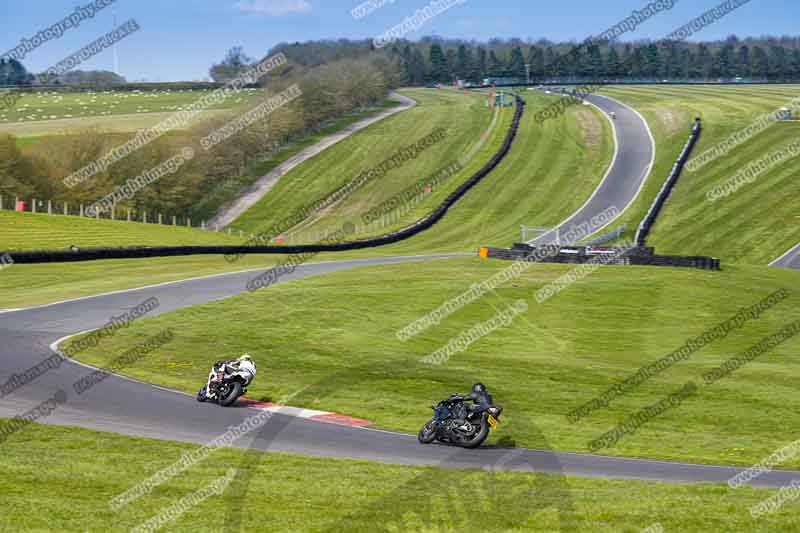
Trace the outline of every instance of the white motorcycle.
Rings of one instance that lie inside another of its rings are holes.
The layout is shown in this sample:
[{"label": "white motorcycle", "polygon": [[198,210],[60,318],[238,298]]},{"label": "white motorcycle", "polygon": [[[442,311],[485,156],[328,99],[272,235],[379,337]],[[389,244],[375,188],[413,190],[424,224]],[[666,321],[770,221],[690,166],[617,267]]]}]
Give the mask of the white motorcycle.
[{"label": "white motorcycle", "polygon": [[201,402],[210,401],[216,401],[219,405],[227,407],[231,405],[246,392],[246,388],[252,381],[256,374],[256,365],[248,355],[232,361],[214,363],[206,385],[201,388],[197,395],[197,401]]}]

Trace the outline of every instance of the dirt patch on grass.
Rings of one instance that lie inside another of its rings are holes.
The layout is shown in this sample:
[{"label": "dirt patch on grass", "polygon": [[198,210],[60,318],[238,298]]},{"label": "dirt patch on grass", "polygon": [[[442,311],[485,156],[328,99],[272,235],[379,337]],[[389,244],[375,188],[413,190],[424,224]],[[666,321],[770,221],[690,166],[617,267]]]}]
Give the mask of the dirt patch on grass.
[{"label": "dirt patch on grass", "polygon": [[575,115],[580,127],[583,144],[588,148],[592,148],[599,147],[602,142],[602,136],[603,132],[601,120],[592,110],[586,107],[581,107],[576,109]]},{"label": "dirt patch on grass", "polygon": [[682,131],[687,129],[688,126],[685,113],[679,110],[672,108],[657,108],[655,111],[660,122],[667,136],[672,136]]}]

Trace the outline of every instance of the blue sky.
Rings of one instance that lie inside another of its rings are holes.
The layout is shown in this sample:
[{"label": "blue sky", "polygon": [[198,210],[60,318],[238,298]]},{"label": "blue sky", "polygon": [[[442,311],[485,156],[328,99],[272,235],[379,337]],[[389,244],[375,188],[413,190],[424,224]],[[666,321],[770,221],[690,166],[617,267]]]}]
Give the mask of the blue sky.
[{"label": "blue sky", "polygon": [[[46,42],[26,56],[23,62],[33,72],[43,71],[112,29],[115,14],[119,24],[133,17],[142,28],[119,43],[120,72],[130,80],[166,81],[205,79],[211,64],[221,59],[229,47],[240,44],[250,56],[261,57],[272,46],[279,42],[328,38],[372,38],[397,24],[420,8],[429,4],[431,0],[384,0],[385,5],[367,16],[357,20],[350,11],[365,0],[116,0],[115,4],[106,8],[57,39]],[[548,38],[555,40],[581,39],[602,31],[647,5],[650,0],[511,0],[501,1],[467,0],[438,16],[407,37],[414,39],[427,34],[483,40],[493,37]],[[697,38],[718,38],[734,33],[744,36],[799,34],[800,0],[754,0],[705,30]],[[27,38],[59,21],[93,0],[36,0],[29,2],[6,0],[14,5],[0,21],[0,47],[3,52],[19,44],[20,39]],[[673,8],[650,19],[628,35],[633,38],[660,38],[710,8],[719,4],[721,0],[678,0]],[[113,69],[113,53],[107,49],[78,68]]]}]

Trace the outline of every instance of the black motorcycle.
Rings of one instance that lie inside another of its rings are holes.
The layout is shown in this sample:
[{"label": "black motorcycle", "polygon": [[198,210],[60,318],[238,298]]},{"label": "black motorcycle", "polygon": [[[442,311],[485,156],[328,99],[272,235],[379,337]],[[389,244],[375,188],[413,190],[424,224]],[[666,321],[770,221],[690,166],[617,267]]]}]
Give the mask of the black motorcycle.
[{"label": "black motorcycle", "polygon": [[471,410],[465,403],[465,399],[457,395],[453,395],[449,398],[440,402],[434,409],[434,416],[419,432],[418,439],[421,444],[428,444],[436,440],[467,448],[475,448],[481,445],[488,436],[490,429],[496,428],[503,407],[497,406],[484,407],[476,406]]}]

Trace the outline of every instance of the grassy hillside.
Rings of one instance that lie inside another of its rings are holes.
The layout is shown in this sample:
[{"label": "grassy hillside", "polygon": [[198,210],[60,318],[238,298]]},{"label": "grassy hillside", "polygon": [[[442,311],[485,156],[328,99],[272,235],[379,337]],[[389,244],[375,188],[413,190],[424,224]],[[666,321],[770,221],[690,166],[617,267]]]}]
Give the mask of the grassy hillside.
[{"label": "grassy hillside", "polygon": [[[792,198],[797,198],[800,191],[795,175],[800,167],[800,159],[792,159],[760,176],[754,184],[746,186],[727,198],[711,203],[706,201],[706,192],[719,185],[752,162],[796,139],[800,133],[800,123],[784,123],[775,125],[724,156],[694,172],[686,169],[653,230],[649,243],[664,253],[710,255],[722,258],[725,263],[767,264],[800,240],[800,212]],[[762,86],[728,87],[701,86],[697,87],[645,87],[605,88],[602,93],[619,99],[640,111],[649,123],[657,143],[657,157],[654,169],[640,197],[623,217],[632,235],[663,182],[687,138],[694,116],[702,117],[704,130],[694,153],[699,154],[747,126],[758,116],[787,105],[791,99],[800,96],[800,86]]]},{"label": "grassy hillside", "polygon": [[[127,371],[131,376],[193,393],[206,376],[210,362],[223,357],[252,353],[266,379],[256,380],[250,391],[252,397],[278,398],[309,385],[317,384],[293,399],[293,404],[345,413],[373,420],[379,425],[415,433],[429,415],[428,404],[451,393],[466,390],[475,380],[486,382],[498,403],[506,407],[505,421],[492,439],[511,438],[520,445],[537,446],[539,430],[557,450],[587,451],[587,443],[693,379],[701,386],[698,396],[669,411],[602,453],[712,463],[750,464],[796,438],[793,428],[800,424],[800,399],[793,393],[798,374],[800,337],[789,341],[712,386],[704,387],[701,375],[800,317],[797,294],[717,341],[574,425],[565,415],[647,364],[665,355],[780,288],[791,291],[798,283],[798,272],[733,266],[722,272],[640,267],[605,267],[541,304],[534,303],[534,292],[571,270],[564,265],[538,265],[404,343],[395,332],[509,265],[505,262],[463,259],[358,269],[274,286],[269,289],[140,321],[94,350],[81,354],[82,361],[101,366],[142,338],[170,326],[177,340]],[[521,297],[529,303],[528,311],[437,367],[419,361],[478,323],[486,321]]]},{"label": "grassy hillside", "polygon": [[[536,107],[547,103],[545,96],[525,91],[524,96],[528,104],[516,141],[506,159],[478,186],[459,202],[433,229],[402,243],[381,249],[381,254],[418,253],[429,251],[471,251],[481,244],[509,244],[519,239],[519,224],[551,225],[561,221],[586,200],[599,182],[610,162],[613,146],[609,124],[596,110],[586,107],[572,109],[563,117],[540,126],[534,119]],[[405,143],[401,141],[388,142],[396,134],[398,139],[415,139],[402,131],[424,132],[441,125],[452,125],[454,118],[484,117],[482,122],[473,121],[466,136],[460,133],[468,129],[461,125],[449,127],[457,130],[457,146],[445,146],[447,139],[424,155],[387,174],[386,180],[366,186],[298,231],[297,242],[339,228],[346,219],[361,224],[359,216],[424,176],[431,176],[474,146],[489,124],[490,116],[483,106],[484,95],[465,96],[451,91],[409,90],[406,94],[420,101],[420,106],[384,123],[389,130],[362,132],[315,158],[283,178],[264,200],[245,214],[234,226],[250,231],[264,230],[308,203],[310,198],[318,198],[335,189],[331,176],[351,178],[360,170],[377,164]],[[448,194],[488,160],[501,144],[511,120],[512,108],[504,108],[481,148],[462,171],[410,209],[401,211],[384,225],[366,228],[360,236],[382,234],[407,225],[427,214]],[[358,164],[350,156],[359,153]]]},{"label": "grassy hillside", "polygon": [[540,125],[534,118],[538,107],[548,105],[549,99],[537,92],[523,90],[522,95],[528,104],[512,149],[500,165],[476,187],[467,194],[435,227],[412,239],[383,250],[395,253],[417,253],[424,250],[473,252],[481,245],[507,246],[520,240],[520,225],[537,226],[552,226],[562,221],[585,202],[600,182],[612,158],[614,147],[610,124],[596,109],[586,106],[573,107],[563,116]]},{"label": "grassy hillside", "polygon": [[[418,106],[373,125],[328,149],[284,176],[267,195],[234,223],[233,227],[252,232],[266,231],[274,224],[317,199],[323,198],[361,173],[378,165],[402,148],[417,142],[438,128],[443,128],[448,132],[446,137],[424,151],[416,158],[403,162],[400,167],[389,170],[384,177],[366,185],[333,209],[326,211],[325,216],[334,225],[341,211],[352,216],[351,201],[363,212],[403,188],[449,164],[476,143],[491,122],[492,112],[485,105],[485,97],[474,93],[466,94],[448,90],[408,89],[401,93],[418,101]],[[495,129],[502,135],[507,128],[499,126]],[[485,153],[474,157],[483,161],[487,159]],[[458,180],[456,175],[449,183]],[[505,114],[510,115],[511,111],[507,109]]]},{"label": "grassy hillside", "polygon": [[[231,467],[249,475],[230,482],[219,496],[214,494],[164,526],[163,531],[192,533],[225,530],[229,509],[248,509],[240,515],[242,531],[343,531],[364,532],[387,531],[433,531],[540,532],[589,530],[599,532],[639,531],[657,522],[667,531],[697,532],[714,531],[789,531],[797,521],[791,504],[755,523],[746,510],[772,495],[772,491],[745,488],[734,490],[715,485],[678,485],[619,480],[564,478],[539,474],[505,473],[382,465],[370,462],[309,458],[277,453],[246,452],[236,449],[219,449],[211,457],[157,487],[143,498],[112,513],[107,501],[198,449],[195,445],[136,438],[79,429],[34,424],[4,442],[0,463],[9,481],[2,494],[7,508],[0,517],[0,529],[12,531],[114,532],[130,530],[175,505],[180,500],[223,478]],[[460,512],[468,504],[475,512]]]},{"label": "grassy hillside", "polygon": [[240,238],[227,235],[222,232],[218,233],[191,228],[123,221],[97,220],[72,216],[20,213],[8,211],[0,211],[0,251],[29,250],[62,250],[74,245],[81,247],[111,247],[173,245],[234,244],[241,242]]}]

